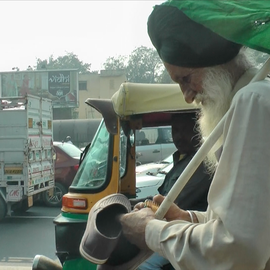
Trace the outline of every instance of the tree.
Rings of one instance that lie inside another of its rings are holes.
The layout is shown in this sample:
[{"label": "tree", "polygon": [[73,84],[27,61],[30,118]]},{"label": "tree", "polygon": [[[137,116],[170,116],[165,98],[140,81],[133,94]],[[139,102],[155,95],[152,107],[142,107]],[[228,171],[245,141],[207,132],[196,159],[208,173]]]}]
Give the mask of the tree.
[{"label": "tree", "polygon": [[109,57],[103,65],[105,70],[115,70],[119,69],[126,70],[126,77],[129,82],[142,83],[167,83],[170,81],[168,77],[164,71],[165,69],[161,60],[158,54],[155,49],[144,47],[146,46],[141,46],[132,51],[132,52],[129,56]]},{"label": "tree", "polygon": [[117,70],[121,69],[122,70],[126,69],[127,56],[121,56],[121,55],[117,57],[111,57],[107,58],[106,62],[103,64],[103,68],[106,70]]},{"label": "tree", "polygon": [[128,81],[138,83],[153,83],[157,82],[157,78],[161,75],[164,68],[163,64],[158,54],[155,49],[144,47],[146,46],[142,46],[137,48],[133,51],[129,57],[127,68],[127,75]]},{"label": "tree", "polygon": [[72,52],[67,52],[67,54],[63,56],[59,56],[58,58],[54,59],[53,55],[50,56],[49,59],[42,60],[38,57],[37,62],[35,69],[37,70],[48,69],[78,69],[78,72],[81,73],[90,72],[91,64],[87,63],[84,63],[78,59],[78,56]]}]

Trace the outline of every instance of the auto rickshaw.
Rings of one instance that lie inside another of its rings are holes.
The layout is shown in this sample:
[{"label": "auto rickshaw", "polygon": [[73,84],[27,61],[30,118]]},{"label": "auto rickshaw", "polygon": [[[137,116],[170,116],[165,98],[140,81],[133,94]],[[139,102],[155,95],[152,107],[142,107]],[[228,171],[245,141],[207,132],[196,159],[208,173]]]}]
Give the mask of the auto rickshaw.
[{"label": "auto rickshaw", "polygon": [[86,148],[82,156],[80,166],[71,186],[69,188],[69,192],[63,196],[61,212],[54,220],[55,228],[56,254],[60,261],[61,265],[43,256],[37,255],[34,260],[33,265],[33,269],[38,270],[51,269],[49,270],[59,269],[74,270],[87,269],[92,270],[96,269],[96,265],[84,259],[79,252],[79,245],[85,229],[90,210],[97,201],[110,194],[117,193],[121,193],[127,196],[130,200],[132,205],[137,204],[136,195],[136,158],[135,131],[144,127],[163,126],[171,125],[171,113],[196,113],[199,109],[193,104],[186,104],[178,84],[149,84],[123,83],[118,91],[113,95],[111,99],[98,99],[90,98],[86,100],[87,104],[94,108],[102,114],[103,118],[99,126],[90,146]]}]

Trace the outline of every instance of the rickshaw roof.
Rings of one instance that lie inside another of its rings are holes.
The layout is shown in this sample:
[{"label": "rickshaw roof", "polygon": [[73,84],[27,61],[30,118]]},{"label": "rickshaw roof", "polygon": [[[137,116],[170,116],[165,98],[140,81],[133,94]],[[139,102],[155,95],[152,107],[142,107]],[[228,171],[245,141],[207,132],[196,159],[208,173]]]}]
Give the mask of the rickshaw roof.
[{"label": "rickshaw roof", "polygon": [[121,117],[139,114],[142,114],[155,112],[178,111],[186,111],[195,110],[199,108],[195,105],[186,103],[186,102],[178,84],[154,84],[132,83],[124,82],[126,83],[122,83],[118,91],[113,95],[111,99],[113,106],[115,112]]}]

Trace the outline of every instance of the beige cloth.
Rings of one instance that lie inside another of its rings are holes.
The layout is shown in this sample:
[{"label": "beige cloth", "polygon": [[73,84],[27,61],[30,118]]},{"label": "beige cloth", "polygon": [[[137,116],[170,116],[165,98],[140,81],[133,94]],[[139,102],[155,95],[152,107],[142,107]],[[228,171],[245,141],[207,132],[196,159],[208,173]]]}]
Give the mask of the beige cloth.
[{"label": "beige cloth", "polygon": [[224,135],[223,150],[220,155],[219,162],[208,196],[209,207],[206,213],[195,212],[199,220],[199,225],[183,221],[168,222],[157,220],[150,221],[146,228],[146,244],[154,251],[167,258],[171,262],[175,269],[218,270],[247,270],[270,269],[270,214],[269,210],[270,202],[270,84],[268,80],[248,84],[237,92],[232,102],[225,124],[223,133]]}]

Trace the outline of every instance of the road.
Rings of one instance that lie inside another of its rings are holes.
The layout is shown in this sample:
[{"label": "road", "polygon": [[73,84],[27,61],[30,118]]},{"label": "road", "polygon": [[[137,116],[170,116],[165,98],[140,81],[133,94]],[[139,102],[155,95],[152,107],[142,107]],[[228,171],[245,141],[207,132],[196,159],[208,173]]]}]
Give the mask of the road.
[{"label": "road", "polygon": [[31,270],[32,260],[36,254],[41,254],[53,259],[57,260],[55,253],[55,239],[53,219],[60,213],[60,208],[51,208],[40,206],[34,206],[25,213],[23,214],[18,214],[12,213],[12,217],[8,217],[0,223],[0,270]]}]

